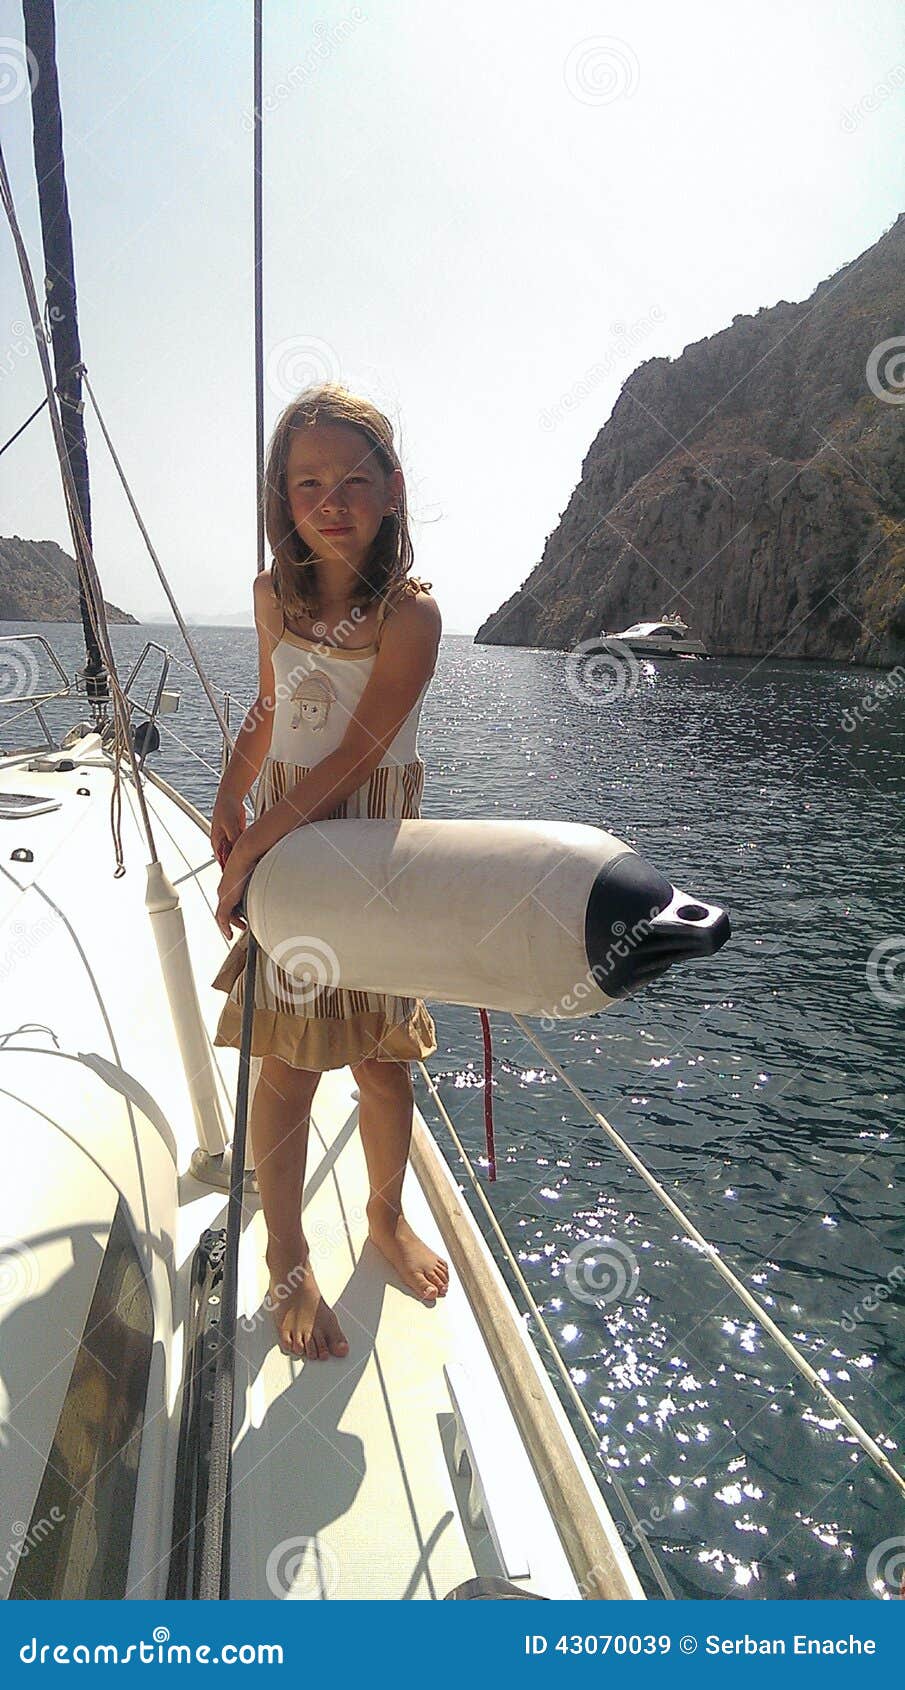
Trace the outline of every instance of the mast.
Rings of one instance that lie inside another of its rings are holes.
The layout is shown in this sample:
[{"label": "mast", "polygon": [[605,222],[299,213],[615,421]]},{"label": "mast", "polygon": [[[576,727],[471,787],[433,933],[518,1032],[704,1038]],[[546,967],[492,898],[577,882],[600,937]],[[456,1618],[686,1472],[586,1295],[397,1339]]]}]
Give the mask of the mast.
[{"label": "mast", "polygon": [[256,501],[257,569],[259,573],[264,569],[264,531],[263,508],[264,451],[263,380],[263,192],[262,157],[262,0],[255,0],[253,47],[254,173],[254,318],[256,426]]},{"label": "mast", "polygon": [[[45,321],[49,321],[55,376],[64,439],[85,534],[91,544],[91,521],[88,458],[83,413],[81,373],[82,364],[78,325],[73,246],[64,168],[61,113],[55,51],[54,0],[23,0],[26,47],[32,58],[31,93],[34,156],[43,243],[46,297]],[[107,674],[90,615],[86,570],[77,545],[76,556],[80,612],[86,648],[85,684],[88,701],[99,705],[109,700]]]}]

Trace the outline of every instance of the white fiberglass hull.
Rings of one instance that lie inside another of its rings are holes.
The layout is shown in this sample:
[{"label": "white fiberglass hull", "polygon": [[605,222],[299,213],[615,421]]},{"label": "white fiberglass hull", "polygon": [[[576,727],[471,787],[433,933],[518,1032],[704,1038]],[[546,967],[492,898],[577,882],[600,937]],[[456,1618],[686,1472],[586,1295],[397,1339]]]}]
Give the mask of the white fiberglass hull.
[{"label": "white fiberglass hull", "polygon": [[[189,1172],[199,1133],[145,898],[146,852],[131,778],[123,773],[122,842],[127,873],[116,880],[109,822],[112,773],[96,741],[85,740],[68,755],[0,762],[0,793],[31,793],[54,802],[38,815],[1,818],[0,941],[9,964],[0,975],[0,1107],[7,1175],[0,1198],[0,1232],[6,1235],[7,1296],[0,1332],[6,1459],[0,1471],[3,1516],[24,1522],[27,1553],[0,1586],[6,1597],[164,1598],[170,1564],[193,1263],[202,1233],[225,1225],[226,1197]],[[247,1198],[238,1265],[239,1298],[229,1559],[231,1596],[242,1599],[435,1599],[479,1573],[506,1574],[527,1591],[553,1597],[643,1595],[598,1488],[455,1181],[418,1112],[403,1200],[413,1225],[448,1256],[453,1283],[443,1304],[427,1309],[408,1293],[366,1236],[367,1181],[350,1072],[325,1074],[313,1103],[304,1221],[324,1294],[339,1310],[351,1346],[347,1358],[304,1363],[282,1354],[266,1307],[265,1230],[259,1200]],[[223,1000],[210,985],[225,949],[213,918],[219,877],[202,815],[151,773],[145,788],[161,864],[179,894],[201,1012],[210,1035]],[[457,1473],[454,1455],[464,1424],[485,1471],[470,1520],[468,1467]],[[211,1047],[225,1114],[231,1122],[238,1053]]]}]

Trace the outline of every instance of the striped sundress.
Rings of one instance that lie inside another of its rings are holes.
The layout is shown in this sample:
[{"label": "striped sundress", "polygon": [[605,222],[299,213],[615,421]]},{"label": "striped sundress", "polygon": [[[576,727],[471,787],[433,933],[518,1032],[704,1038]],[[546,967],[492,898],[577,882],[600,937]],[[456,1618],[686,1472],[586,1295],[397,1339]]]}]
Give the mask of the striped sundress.
[{"label": "striped sundress", "polygon": [[[256,973],[251,1056],[275,1055],[293,1067],[314,1071],[338,1068],[372,1057],[391,1062],[423,1058],[437,1049],[435,1023],[421,999],[327,986],[304,993],[304,1014],[299,1011],[298,983],[262,953]],[[285,627],[272,655],[276,692],[271,743],[256,785],[254,818],[283,797],[302,776],[338,747],[373,669],[388,605],[385,600],[380,606],[376,640],[365,648],[343,649],[297,635]],[[425,770],[417,751],[417,727],[428,682],[368,781],[348,795],[323,820],[338,818],[419,819]],[[248,932],[243,930],[211,984],[229,993],[219,1018],[214,1045],[240,1046]]]}]

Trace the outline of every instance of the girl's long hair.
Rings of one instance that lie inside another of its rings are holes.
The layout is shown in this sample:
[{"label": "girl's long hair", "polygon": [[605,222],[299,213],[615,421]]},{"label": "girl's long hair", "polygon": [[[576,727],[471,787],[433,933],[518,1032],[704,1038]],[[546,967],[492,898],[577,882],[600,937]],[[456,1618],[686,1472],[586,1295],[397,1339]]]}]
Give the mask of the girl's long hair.
[{"label": "girl's long hair", "polygon": [[[314,554],[295,529],[288,497],[287,462],[294,432],[320,424],[349,424],[364,436],[362,458],[373,452],[385,474],[401,469],[389,419],[370,402],[331,382],[305,388],[281,413],[270,441],[265,469],[263,499],[265,528],[273,556],[272,576],[276,595],[289,617],[312,617],[318,614],[316,573],[310,561]],[[385,515],[362,566],[352,602],[366,606],[382,598],[392,603],[406,593],[415,594],[432,586],[410,575],[414,555],[408,524],[406,489],[404,483],[395,509]]]}]

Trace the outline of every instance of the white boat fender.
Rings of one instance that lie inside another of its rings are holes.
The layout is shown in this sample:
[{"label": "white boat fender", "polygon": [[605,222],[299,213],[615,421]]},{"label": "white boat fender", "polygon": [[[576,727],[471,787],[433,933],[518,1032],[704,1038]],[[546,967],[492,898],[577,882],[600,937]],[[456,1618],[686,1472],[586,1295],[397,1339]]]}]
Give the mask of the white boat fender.
[{"label": "white boat fender", "polygon": [[317,989],[337,986],[540,1016],[578,1017],[604,1009],[678,962],[715,953],[731,937],[728,915],[719,907],[685,896],[622,840],[591,825],[547,820],[362,820],[349,818],[302,825],[284,837],[257,863],[242,900],[251,931],[268,959],[289,977],[299,1013]]}]

